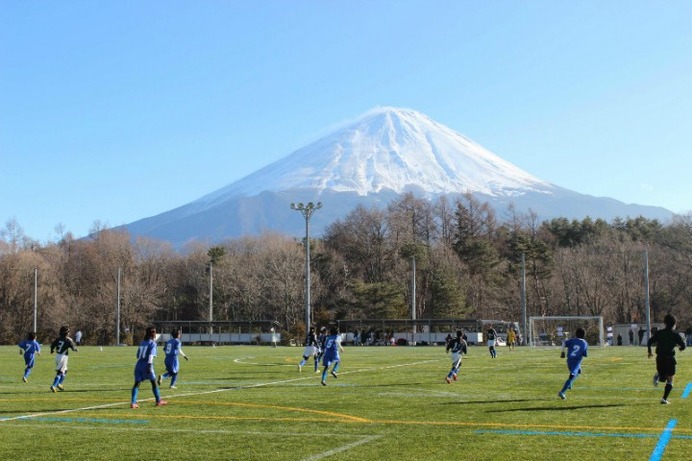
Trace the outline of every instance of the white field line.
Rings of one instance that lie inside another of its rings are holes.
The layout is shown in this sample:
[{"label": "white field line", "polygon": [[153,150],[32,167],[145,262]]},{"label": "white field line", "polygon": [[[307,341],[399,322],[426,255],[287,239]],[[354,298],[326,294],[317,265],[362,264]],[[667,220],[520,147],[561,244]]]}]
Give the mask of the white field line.
[{"label": "white field line", "polygon": [[333,448],[327,451],[313,455],[304,459],[303,461],[314,461],[326,458],[338,453],[344,452],[356,447],[373,441],[377,439],[383,437],[379,435],[371,435],[369,436],[363,436],[363,438],[352,443]]}]

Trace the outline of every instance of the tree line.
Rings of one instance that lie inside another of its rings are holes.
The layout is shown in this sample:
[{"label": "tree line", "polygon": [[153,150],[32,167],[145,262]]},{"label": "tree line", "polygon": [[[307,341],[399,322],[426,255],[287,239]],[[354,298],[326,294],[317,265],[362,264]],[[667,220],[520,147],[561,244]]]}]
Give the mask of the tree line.
[{"label": "tree line", "polygon": [[[648,256],[651,321],[660,321],[668,311],[678,316],[680,327],[690,327],[692,318],[692,214],[677,217],[665,224],[641,217],[611,220],[558,218],[540,222],[535,212],[520,213],[509,206],[499,218],[495,209],[469,194],[453,200],[443,197],[430,201],[407,194],[382,209],[360,207],[328,226],[321,237],[311,239],[311,293],[314,322],[322,324],[339,320],[411,318],[414,304],[417,318],[476,318],[521,321],[522,263],[524,268],[527,315],[574,315],[603,316],[606,324],[645,322],[644,255]],[[118,292],[120,327],[127,341],[138,340],[146,326],[157,321],[208,319],[211,293],[214,321],[277,321],[285,333],[298,337],[304,333],[304,239],[275,233],[232,239],[210,246],[195,241],[179,252],[165,242],[131,236],[96,223],[87,238],[75,239],[69,232],[44,245],[26,236],[17,221],[9,220],[0,233],[0,343],[15,343],[32,329],[36,310],[39,338],[51,337],[63,323],[87,332],[87,344],[114,344],[116,333],[116,308]]]}]

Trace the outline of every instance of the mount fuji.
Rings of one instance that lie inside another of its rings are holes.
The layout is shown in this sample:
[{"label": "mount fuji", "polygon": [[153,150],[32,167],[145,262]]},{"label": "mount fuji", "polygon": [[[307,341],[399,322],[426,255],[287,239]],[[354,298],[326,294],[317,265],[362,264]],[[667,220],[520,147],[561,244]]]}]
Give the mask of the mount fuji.
[{"label": "mount fuji", "polygon": [[357,121],[239,180],[183,206],[124,226],[132,236],[143,236],[168,241],[177,247],[194,240],[209,243],[270,230],[300,236],[304,231],[304,219],[289,208],[292,202],[323,202],[324,207],[311,218],[312,235],[318,236],[327,225],[345,216],[358,205],[384,207],[393,199],[407,192],[430,199],[443,195],[456,196],[470,192],[480,200],[489,202],[499,213],[511,204],[519,211],[535,211],[541,220],[561,217],[581,219],[587,216],[606,219],[644,216],[652,219],[669,220],[674,214],[664,208],[623,203],[614,199],[584,195],[541,180],[499,157],[463,135],[414,110],[386,107],[372,110]]}]

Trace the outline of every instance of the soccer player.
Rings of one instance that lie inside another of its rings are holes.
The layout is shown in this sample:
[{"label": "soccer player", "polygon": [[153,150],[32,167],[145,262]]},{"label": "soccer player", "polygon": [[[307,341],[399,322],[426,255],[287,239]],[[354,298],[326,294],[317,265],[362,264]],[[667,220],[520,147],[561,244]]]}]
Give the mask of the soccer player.
[{"label": "soccer player", "polygon": [[301,362],[299,364],[299,372],[302,372],[302,367],[306,364],[310,357],[313,357],[315,369],[317,369],[319,361],[318,357],[319,351],[319,344],[316,336],[314,327],[311,326],[306,336],[305,342],[305,346]]},{"label": "soccer player", "polygon": [[317,337],[318,349],[317,358],[315,362],[315,367],[314,369],[315,373],[319,372],[319,364],[324,354],[327,335],[327,328],[324,326],[320,328],[320,332]]},{"label": "soccer player", "polygon": [[487,344],[492,359],[497,357],[497,353],[495,349],[497,338],[498,336],[496,331],[491,324],[487,331]]},{"label": "soccer player", "polygon": [[50,389],[54,394],[57,390],[64,391],[63,383],[65,379],[68,368],[68,355],[70,349],[78,353],[74,340],[68,336],[69,332],[69,327],[65,326],[61,326],[59,333],[59,337],[54,340],[51,345],[51,354],[56,353],[55,365],[56,363],[56,376]]},{"label": "soccer player", "polygon": [[648,341],[647,345],[649,358],[653,357],[652,350],[652,345],[656,344],[656,373],[653,378],[653,384],[657,387],[659,380],[665,380],[666,383],[663,396],[661,400],[661,404],[669,404],[668,398],[673,388],[673,382],[676,369],[675,346],[679,347],[680,351],[684,350],[686,346],[680,334],[674,329],[677,322],[675,317],[671,314],[667,314],[664,319],[665,328],[654,333]]},{"label": "soccer player", "polygon": [[158,386],[160,386],[163,379],[171,378],[170,385],[170,389],[176,389],[175,383],[176,385],[179,369],[179,362],[178,355],[181,355],[186,361],[189,360],[182,350],[182,343],[179,338],[181,333],[179,329],[174,329],[171,333],[171,338],[166,343],[164,347],[165,356],[164,363],[167,371],[162,375],[158,375],[157,382]]},{"label": "soccer player", "polygon": [[169,402],[161,399],[159,388],[158,389],[156,375],[154,371],[154,359],[157,354],[157,346],[155,341],[156,335],[156,329],[153,327],[148,327],[146,331],[146,337],[141,341],[136,354],[137,360],[134,372],[134,384],[131,394],[131,403],[130,408],[135,409],[139,408],[137,400],[140,383],[146,380],[150,381],[157,406],[165,405]]},{"label": "soccer player", "polygon": [[507,334],[507,347],[508,345],[510,351],[514,351],[516,339],[516,333],[513,327],[510,326],[510,327]]},{"label": "soccer player", "polygon": [[576,337],[564,341],[561,348],[561,358],[567,357],[567,366],[570,374],[558,395],[562,400],[566,399],[566,391],[572,388],[573,383],[576,378],[581,372],[581,363],[583,358],[587,357],[588,345],[584,338],[585,336],[585,330],[579,327],[576,331]]},{"label": "soccer player", "polygon": [[463,334],[461,330],[456,331],[456,338],[452,338],[448,343],[446,349],[447,354],[451,349],[452,353],[452,366],[446,378],[446,382],[450,384],[452,379],[456,382],[458,378],[457,376],[461,365],[462,359],[462,353],[467,355],[467,343],[463,338]]},{"label": "soccer player", "polygon": [[339,353],[344,351],[341,345],[341,340],[337,327],[331,327],[329,336],[326,337],[323,356],[323,367],[321,385],[326,386],[327,373],[331,365],[334,365],[331,371],[331,375],[335,378],[338,378],[337,372],[340,364],[340,357]]},{"label": "soccer player", "polygon": [[24,356],[25,366],[24,374],[22,378],[23,382],[27,382],[35,362],[35,356],[40,354],[40,345],[36,339],[36,332],[30,332],[25,340],[21,341],[18,346],[20,350],[19,354]]}]

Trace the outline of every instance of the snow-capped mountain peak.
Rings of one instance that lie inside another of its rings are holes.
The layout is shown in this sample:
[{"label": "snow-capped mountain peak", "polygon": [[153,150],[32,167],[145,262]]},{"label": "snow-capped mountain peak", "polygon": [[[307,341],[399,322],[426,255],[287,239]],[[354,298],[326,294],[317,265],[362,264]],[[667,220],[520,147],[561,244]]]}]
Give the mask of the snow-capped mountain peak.
[{"label": "snow-capped mountain peak", "polygon": [[370,111],[356,121],[235,182],[198,200],[208,205],[235,195],[254,196],[264,191],[283,192],[293,190],[313,189],[318,194],[327,190],[337,192],[353,192],[362,195],[389,190],[399,193],[409,190],[430,194],[453,193],[481,193],[491,196],[508,196],[521,192],[545,190],[550,184],[535,177],[499,157],[463,135],[414,110],[388,107],[382,107]]}]

